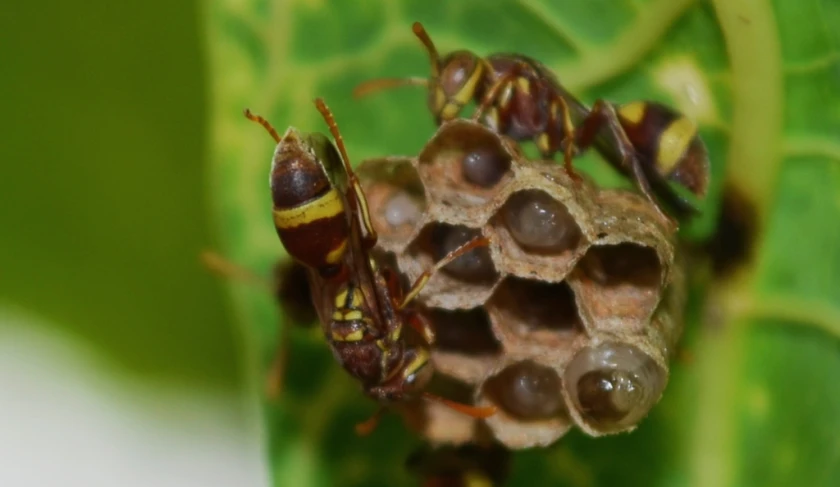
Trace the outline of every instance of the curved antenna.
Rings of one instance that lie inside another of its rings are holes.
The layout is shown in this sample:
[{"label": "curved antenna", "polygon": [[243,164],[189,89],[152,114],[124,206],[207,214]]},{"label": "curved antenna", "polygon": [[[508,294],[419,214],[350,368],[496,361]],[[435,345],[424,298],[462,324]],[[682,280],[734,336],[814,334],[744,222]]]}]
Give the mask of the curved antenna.
[{"label": "curved antenna", "polygon": [[254,122],[258,123],[264,127],[274,139],[276,143],[280,143],[281,139],[278,133],[275,129],[266,119],[261,116],[254,114],[247,108],[244,111],[245,117]]},{"label": "curved antenna", "polygon": [[432,74],[432,78],[438,78],[440,74],[440,59],[439,54],[433,42],[420,22],[414,22],[412,27],[413,32],[423,44],[429,54]]},{"label": "curved antenna", "polygon": [[426,78],[414,77],[406,78],[384,78],[371,80],[363,82],[356,86],[352,93],[355,98],[360,98],[375,92],[403,86],[428,86],[429,82]]}]

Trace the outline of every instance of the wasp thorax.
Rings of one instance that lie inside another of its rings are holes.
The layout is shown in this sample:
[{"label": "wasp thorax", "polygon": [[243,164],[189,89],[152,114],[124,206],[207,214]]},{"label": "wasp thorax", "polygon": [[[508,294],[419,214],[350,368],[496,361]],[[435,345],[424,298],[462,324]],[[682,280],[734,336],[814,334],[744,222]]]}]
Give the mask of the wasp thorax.
[{"label": "wasp thorax", "polygon": [[462,170],[464,180],[472,184],[485,188],[489,188],[495,186],[510,169],[510,157],[503,153],[496,151],[491,147],[483,146],[479,146],[464,155],[462,163]]},{"label": "wasp thorax", "polygon": [[[470,251],[454,260],[445,266],[444,270],[454,276],[468,280],[485,280],[492,279],[497,275],[488,249],[484,246]],[[438,225],[433,228],[431,237],[435,260],[439,260],[466,243],[480,235],[480,231],[462,226]]]},{"label": "wasp thorax", "polygon": [[612,433],[630,429],[645,417],[654,404],[658,401],[666,382],[665,373],[650,356],[633,346],[615,343],[607,343],[594,348],[586,348],[579,352],[566,369],[565,379],[574,407],[589,427],[598,433]]},{"label": "wasp thorax", "polygon": [[485,393],[509,414],[527,420],[547,419],[564,413],[564,405],[560,377],[553,369],[536,363],[530,360],[526,360],[509,366],[485,383]]},{"label": "wasp thorax", "polygon": [[530,249],[548,252],[561,252],[576,246],[581,236],[580,229],[566,207],[543,191],[535,190],[525,190],[512,195],[504,206],[503,213],[506,225],[514,239],[522,246]]}]

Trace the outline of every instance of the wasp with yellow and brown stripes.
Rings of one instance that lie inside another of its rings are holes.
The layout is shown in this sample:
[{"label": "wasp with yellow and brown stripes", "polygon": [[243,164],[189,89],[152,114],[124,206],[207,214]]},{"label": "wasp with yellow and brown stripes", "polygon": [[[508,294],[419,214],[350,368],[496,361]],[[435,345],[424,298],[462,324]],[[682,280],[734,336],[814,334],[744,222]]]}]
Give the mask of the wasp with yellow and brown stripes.
[{"label": "wasp with yellow and brown stripes", "polygon": [[422,25],[415,21],[413,31],[423,44],[431,58],[431,76],[427,78],[391,78],[372,80],[359,85],[354,93],[358,96],[394,86],[419,85],[427,87],[429,108],[438,124],[457,117],[468,103],[475,102],[478,106],[473,116],[498,132],[517,141],[533,140],[544,158],[550,159],[562,149],[565,153],[565,166],[570,175],[576,176],[571,164],[572,152],[594,145],[610,164],[632,180],[643,194],[659,208],[654,193],[682,217],[697,213],[697,208],[670,186],[672,181],[700,198],[705,197],[709,176],[709,165],[705,146],[698,135],[696,126],[691,120],[667,106],[651,102],[634,102],[618,107],[600,99],[589,109],[565,89],[554,74],[540,62],[521,54],[499,53],[481,57],[467,50],[458,50],[441,57]]},{"label": "wasp with yellow and brown stripes", "polygon": [[[495,412],[495,408],[481,408],[453,402],[433,395],[424,390],[433,373],[430,357],[430,346],[434,339],[433,330],[413,300],[436,271],[453,260],[489,242],[483,238],[477,238],[454,250],[418,278],[408,290],[404,290],[395,271],[380,262],[374,251],[378,236],[371,223],[366,198],[357,177],[350,164],[342,138],[332,114],[320,98],[315,104],[327,123],[336,143],[319,133],[304,134],[290,127],[282,138],[266,120],[245,110],[248,118],[263,125],[277,142],[270,171],[270,185],[273,203],[273,217],[278,236],[291,257],[307,267],[313,302],[326,339],[337,361],[360,382],[365,393],[385,407],[390,404],[421,399],[436,400],[473,417],[487,417]],[[374,427],[381,409],[369,421],[360,425],[359,432],[367,432]]]}]

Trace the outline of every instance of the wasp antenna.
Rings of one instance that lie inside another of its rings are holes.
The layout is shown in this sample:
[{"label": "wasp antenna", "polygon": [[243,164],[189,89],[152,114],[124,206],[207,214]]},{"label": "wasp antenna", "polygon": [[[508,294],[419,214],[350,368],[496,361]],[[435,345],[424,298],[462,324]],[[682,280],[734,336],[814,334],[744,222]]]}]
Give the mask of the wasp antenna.
[{"label": "wasp antenna", "polygon": [[426,392],[422,394],[425,399],[432,401],[438,402],[456,411],[477,419],[485,419],[491,417],[497,412],[497,408],[493,406],[485,407],[481,407],[473,406],[454,401]]},{"label": "wasp antenna", "polygon": [[440,75],[440,60],[438,52],[433,42],[420,22],[414,22],[412,26],[413,33],[424,45],[429,55],[433,77],[436,78]]},{"label": "wasp antenna", "polygon": [[205,267],[212,272],[223,277],[234,279],[239,281],[246,282],[266,288],[269,292],[273,292],[272,286],[269,280],[255,274],[249,270],[230,261],[214,251],[206,250],[200,253],[200,260]]},{"label": "wasp antenna", "polygon": [[354,98],[360,98],[379,91],[405,86],[428,86],[428,79],[416,77],[408,77],[406,78],[384,78],[371,80],[363,82],[356,86],[353,91]]},{"label": "wasp antenna", "polygon": [[339,130],[338,126],[332,113],[322,98],[317,98],[315,101],[316,106],[327,124],[332,135],[336,142],[336,144],[341,156],[348,175],[352,177],[354,174],[346,149],[342,136]]},{"label": "wasp antenna", "polygon": [[258,123],[264,127],[274,139],[276,143],[280,143],[281,139],[278,133],[275,129],[266,119],[261,116],[252,113],[247,107],[244,111],[245,117],[254,122]]}]

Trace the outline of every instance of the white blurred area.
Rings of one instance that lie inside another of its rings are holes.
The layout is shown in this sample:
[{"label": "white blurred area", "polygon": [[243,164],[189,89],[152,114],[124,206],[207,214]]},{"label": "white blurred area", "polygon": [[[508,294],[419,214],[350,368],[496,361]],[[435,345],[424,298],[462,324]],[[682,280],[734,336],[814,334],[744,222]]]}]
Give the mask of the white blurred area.
[{"label": "white blurred area", "polygon": [[34,325],[33,317],[0,305],[0,487],[41,487],[64,486],[104,487],[262,487],[269,484],[254,410],[234,397],[130,382],[116,374],[109,374],[108,364],[77,343],[48,332],[52,327]]}]

